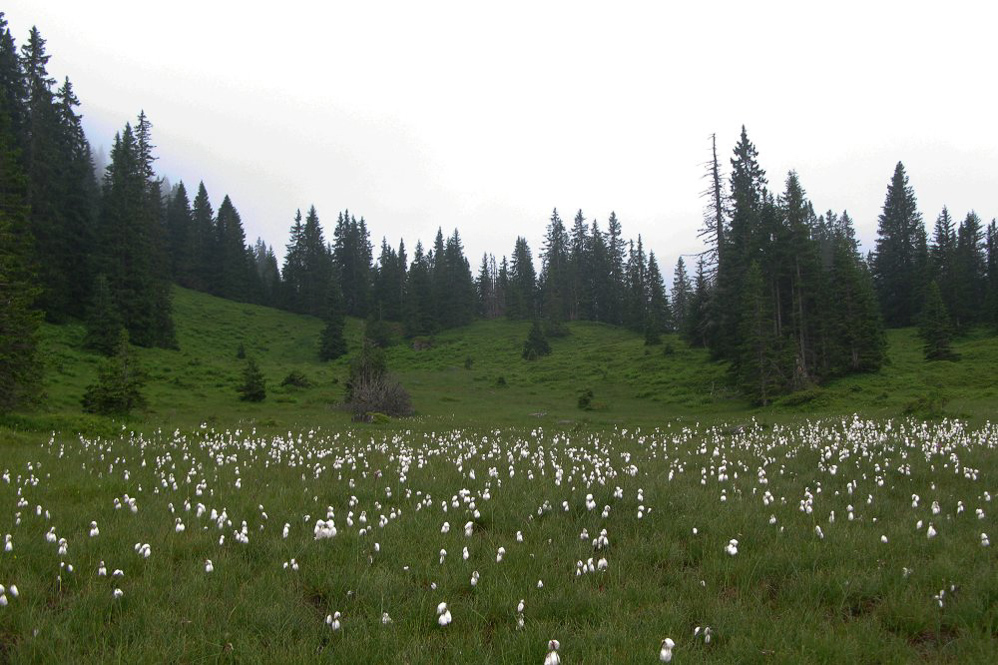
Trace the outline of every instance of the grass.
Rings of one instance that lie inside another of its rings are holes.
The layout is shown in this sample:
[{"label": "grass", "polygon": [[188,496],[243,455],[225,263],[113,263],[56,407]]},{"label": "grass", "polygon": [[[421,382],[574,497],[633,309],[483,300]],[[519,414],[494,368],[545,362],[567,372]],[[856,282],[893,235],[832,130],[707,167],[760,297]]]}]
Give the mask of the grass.
[{"label": "grass", "polygon": [[[548,639],[561,640],[565,662],[654,662],[661,639],[675,639],[677,662],[990,662],[998,643],[998,585],[994,548],[981,546],[980,531],[993,531],[995,428],[970,431],[958,424],[884,423],[844,420],[750,429],[742,433],[682,426],[586,434],[518,428],[432,432],[308,431],[275,437],[207,428],[173,434],[124,433],[114,438],[58,437],[43,444],[23,434],[6,443],[0,504],[12,507],[0,520],[0,533],[12,533],[14,550],[0,556],[0,583],[19,585],[19,596],[0,610],[0,642],[5,660],[33,662],[183,661],[290,662],[542,662]],[[332,539],[315,540],[312,528],[319,519],[333,518],[339,533]],[[435,624],[435,607],[447,601],[455,622],[443,630]],[[577,576],[578,563],[604,556],[608,569]],[[343,613],[343,632],[334,633],[323,621],[334,610]],[[591,542],[605,527],[610,547],[595,552]],[[137,513],[113,505],[126,494],[136,499]],[[44,537],[50,529],[67,543],[66,555]],[[694,637],[695,626],[711,626],[711,643]],[[517,631],[515,607],[524,599],[524,628]],[[101,561],[124,577],[98,576]],[[723,550],[731,537],[739,540],[737,556]],[[150,558],[135,553],[139,543],[149,543]],[[249,543],[236,542],[244,523]],[[940,534],[927,539],[929,521]],[[92,519],[101,534],[88,536]]]},{"label": "grass", "polygon": [[[727,386],[725,367],[670,336],[661,347],[644,347],[642,336],[596,323],[572,323],[570,336],[552,340],[553,355],[531,363],[519,358],[529,324],[494,320],[439,334],[425,351],[398,344],[389,351],[389,364],[412,394],[416,418],[355,427],[339,408],[348,360],[319,363],[315,351],[320,321],[177,289],[175,309],[180,351],[138,350],[147,373],[149,409],[122,422],[83,415],[78,402],[100,359],[80,349],[82,327],[43,328],[47,402],[36,411],[6,416],[0,426],[0,538],[12,535],[13,552],[0,552],[0,584],[7,585],[9,604],[0,608],[0,662],[316,662],[543,662],[548,639],[561,640],[563,662],[654,662],[663,638],[676,640],[675,662],[992,662],[998,643],[998,584],[993,547],[981,547],[981,532],[998,537],[993,521],[998,435],[994,424],[998,342],[983,330],[956,341],[960,362],[925,363],[914,330],[890,331],[890,363],[877,374],[849,377],[755,410]],[[235,357],[241,343],[268,380],[268,398],[261,404],[240,403],[236,392],[244,362]],[[312,527],[330,513],[338,528],[336,538],[315,541]],[[606,556],[607,571],[576,576],[577,563]],[[436,625],[435,607],[447,601],[455,622],[444,630]],[[292,370],[305,374],[311,388],[279,386]],[[333,611],[343,612],[343,631],[335,634],[322,620]],[[594,552],[591,541],[606,527],[611,548]],[[99,561],[126,574],[121,579],[97,576]],[[348,321],[350,348],[360,345],[361,323]],[[126,494],[137,499],[138,513],[113,507]],[[516,604],[525,599],[524,629],[516,630]],[[65,556],[45,536],[50,530],[67,543]],[[578,396],[592,389],[592,409],[578,409]],[[713,629],[709,645],[693,629],[707,624]],[[144,560],[133,547],[148,542],[153,554]],[[723,551],[730,538],[740,541],[736,557]],[[236,542],[245,520],[249,544]],[[101,535],[88,537],[92,519]],[[928,521],[940,535],[926,537]]]},{"label": "grass", "polygon": [[[604,427],[620,424],[654,426],[673,419],[695,422],[746,421],[753,417],[781,423],[808,415],[843,415],[858,411],[870,416],[958,416],[980,424],[993,412],[998,400],[998,340],[986,330],[977,331],[955,343],[960,362],[925,362],[914,329],[889,330],[889,363],[879,373],[850,377],[786,398],[765,409],[753,409],[729,384],[725,364],[712,362],[704,350],[690,348],[675,336],[666,336],[661,346],[645,347],[642,335],[591,321],[571,323],[569,337],[551,340],[553,354],[531,363],[519,357],[529,326],[528,322],[482,321],[434,336],[431,348],[416,351],[410,344],[399,344],[389,351],[389,365],[412,395],[418,418],[406,426],[481,426],[537,424],[552,426]],[[215,425],[283,428],[345,425],[350,417],[335,407],[342,399],[348,364],[346,357],[326,364],[318,361],[316,347],[321,321],[253,305],[240,304],[177,288],[174,301],[179,350],[140,349],[138,355],[148,374],[148,411],[135,415],[128,425],[146,427],[191,427],[203,422]],[[87,385],[95,379],[100,357],[81,350],[82,326],[44,326],[42,351],[46,362],[46,403],[39,411],[6,418],[7,425],[36,430],[96,431],[108,428],[105,420],[83,417],[79,402]],[[236,392],[245,362],[235,357],[241,343],[267,377],[268,397],[262,404],[241,403]],[[281,387],[280,382],[293,370],[305,374],[311,388]],[[359,346],[363,322],[349,319],[346,334],[351,350]],[[587,388],[594,393],[591,410],[578,409],[578,396]]]}]

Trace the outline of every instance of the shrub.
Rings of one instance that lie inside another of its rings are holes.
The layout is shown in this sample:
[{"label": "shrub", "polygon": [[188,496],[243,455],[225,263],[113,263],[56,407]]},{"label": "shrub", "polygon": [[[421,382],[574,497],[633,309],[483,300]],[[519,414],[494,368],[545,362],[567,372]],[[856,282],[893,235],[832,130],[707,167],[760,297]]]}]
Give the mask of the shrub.
[{"label": "shrub", "polygon": [[579,409],[588,411],[593,409],[593,402],[594,394],[592,389],[585,389],[579,395],[577,404]]},{"label": "shrub", "polygon": [[236,356],[237,359],[242,360],[246,358],[246,352],[244,344],[240,343],[237,349]]},{"label": "shrub", "polygon": [[312,384],[302,371],[297,370],[293,370],[281,381],[281,386],[287,387],[304,388],[309,388]]},{"label": "shrub", "polygon": [[349,378],[346,385],[346,405],[356,416],[374,412],[382,413],[396,417],[409,416],[413,414],[410,396],[397,379],[388,372],[386,359],[384,351],[373,344],[371,340],[365,340],[360,354],[351,362]]},{"label": "shrub", "polygon": [[470,370],[473,368],[474,360],[471,356],[467,356],[464,363],[464,367],[466,370]]},{"label": "shrub", "polygon": [[265,379],[254,359],[250,358],[247,362],[243,375],[243,383],[236,389],[240,394],[240,399],[244,401],[257,402],[263,401],[266,397],[266,390]]},{"label": "shrub", "polygon": [[499,376],[494,383],[497,388],[507,388],[508,384],[504,376]]},{"label": "shrub", "polygon": [[134,409],[144,407],[146,402],[141,392],[145,379],[144,375],[132,353],[128,340],[128,332],[121,328],[118,333],[118,341],[114,355],[104,361],[99,370],[97,382],[88,386],[82,399],[83,411],[103,415],[126,415]]}]

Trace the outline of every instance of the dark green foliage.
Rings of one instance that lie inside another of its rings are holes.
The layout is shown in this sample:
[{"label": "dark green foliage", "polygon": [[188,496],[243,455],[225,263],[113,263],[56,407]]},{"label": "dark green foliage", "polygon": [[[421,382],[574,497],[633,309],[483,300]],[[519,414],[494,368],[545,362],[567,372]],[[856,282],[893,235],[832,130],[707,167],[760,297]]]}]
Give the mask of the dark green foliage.
[{"label": "dark green foliage", "polygon": [[266,398],[266,383],[264,375],[253,358],[249,358],[244,367],[242,384],[237,388],[241,401],[260,402]]},{"label": "dark green foliage", "polygon": [[469,371],[473,368],[474,364],[474,360],[471,356],[467,356],[464,363],[464,368]]},{"label": "dark green foliage", "polygon": [[302,371],[298,370],[293,370],[281,381],[281,386],[286,387],[302,388],[302,389],[311,387],[312,383]]},{"label": "dark green foliage", "polygon": [[542,252],[541,295],[543,312],[551,320],[562,321],[568,317],[571,285],[571,275],[569,267],[569,237],[556,208],[552,214],[546,234]]},{"label": "dark green foliage", "polygon": [[151,179],[151,146],[149,142],[149,124],[144,115],[140,115],[136,132],[129,124],[116,136],[103,186],[103,203],[99,227],[99,248],[97,271],[105,274],[124,325],[128,330],[132,341],[140,346],[176,347],[172,321],[168,275],[168,262],[164,253],[165,244],[161,237],[162,231],[159,183]]},{"label": "dark green foliage", "polygon": [[741,300],[742,311],[740,316],[741,328],[739,337],[742,341],[741,353],[737,367],[739,381],[745,392],[756,402],[764,406],[787,384],[782,369],[783,341],[773,333],[772,312],[762,272],[757,262],[753,262],[749,267]]},{"label": "dark green foliage", "polygon": [[382,348],[387,348],[394,345],[397,341],[397,337],[394,326],[390,322],[383,320],[370,318],[366,321],[364,335],[366,340],[375,346]]},{"label": "dark green foliage", "polygon": [[531,361],[550,354],[551,350],[550,345],[545,335],[538,319],[535,318],[523,347],[522,357],[527,360]]},{"label": "dark green foliage", "polygon": [[101,273],[95,280],[91,307],[87,313],[86,322],[86,334],[84,340],[84,347],[96,351],[102,355],[109,356],[113,355],[118,349],[122,327],[121,319],[113,300],[113,296],[105,276]]},{"label": "dark green foliage", "polygon": [[929,285],[924,306],[922,310],[919,328],[919,334],[924,343],[924,353],[926,360],[955,360],[959,357],[954,353],[951,346],[953,333],[951,321],[946,307],[942,299],[938,284],[934,281]]},{"label": "dark green foliage", "polygon": [[898,162],[889,187],[878,223],[878,235],[872,263],[872,272],[885,323],[889,326],[903,326],[910,325],[915,321],[923,300],[928,256],[926,235],[921,215],[918,211],[914,192],[910,185],[902,163]]},{"label": "dark green foliage", "polygon": [[592,389],[584,389],[579,395],[577,402],[577,407],[582,410],[592,410],[592,407],[594,396]]},{"label": "dark green foliage", "polygon": [[986,299],[987,277],[987,260],[984,229],[977,214],[971,211],[959,225],[953,254],[952,277],[954,284],[954,293],[952,299],[944,298],[944,302],[948,303],[956,330],[963,332],[972,326],[985,320],[983,305]]},{"label": "dark green foliage", "polygon": [[246,352],[244,344],[241,341],[238,347],[237,346],[236,358],[242,360],[246,358]]},{"label": "dark green foliage", "polygon": [[238,301],[248,301],[251,293],[250,282],[250,266],[245,244],[245,235],[239,214],[227,194],[218,210],[215,226],[216,237],[214,244],[216,250],[213,263],[212,292],[221,297]]},{"label": "dark green foliage", "polygon": [[351,412],[359,416],[371,413],[381,413],[396,417],[405,417],[413,414],[411,398],[395,377],[388,372],[386,356],[384,351],[365,341],[360,352],[351,362],[349,376],[346,386],[346,403]]},{"label": "dark green foliage", "polygon": [[344,304],[338,283],[332,282],[327,289],[327,301],[325,319],[326,324],[320,336],[319,354],[320,360],[327,361],[338,358],[346,354],[347,346],[344,336],[345,317],[344,312]]},{"label": "dark green foliage", "polygon": [[[41,368],[37,351],[37,331],[40,320],[39,312],[32,307],[38,293],[31,268],[31,240],[27,207],[25,203],[26,180],[21,170],[10,118],[3,106],[6,102],[0,97],[0,378],[0,414],[31,403],[38,396],[41,383]],[[5,29],[0,13],[0,32]]]},{"label": "dark green foliage", "polygon": [[832,253],[829,269],[829,300],[824,322],[825,346],[826,351],[825,368],[830,376],[879,370],[885,360],[886,342],[872,279],[866,266],[860,257],[852,233],[851,221],[846,213],[840,220],[836,218],[831,237]]},{"label": "dark green foliage", "polygon": [[524,319],[534,317],[536,310],[536,280],[532,257],[529,246],[525,238],[518,237],[515,244],[514,251],[509,271],[509,283],[506,293],[507,304],[506,315],[513,319]]},{"label": "dark green foliage", "polygon": [[82,403],[84,411],[101,415],[126,415],[135,409],[144,407],[146,403],[142,391],[145,381],[145,377],[130,347],[127,331],[120,328],[116,348],[113,355],[104,361],[99,370],[97,381],[88,387],[82,399]]},{"label": "dark green foliage", "polygon": [[[348,315],[364,318],[369,314],[372,265],[372,247],[369,241],[369,234],[363,216],[359,222],[345,210],[338,218],[334,234],[332,258],[345,302],[345,310]],[[306,273],[310,267],[307,254],[304,259]]]}]

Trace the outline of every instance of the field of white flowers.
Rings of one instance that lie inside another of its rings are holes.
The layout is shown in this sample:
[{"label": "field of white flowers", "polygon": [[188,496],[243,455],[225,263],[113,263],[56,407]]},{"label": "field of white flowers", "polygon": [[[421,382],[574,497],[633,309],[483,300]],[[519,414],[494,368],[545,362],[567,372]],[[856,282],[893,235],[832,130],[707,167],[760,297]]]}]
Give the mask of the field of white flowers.
[{"label": "field of white flowers", "polygon": [[126,432],[110,440],[64,435],[0,443],[0,662],[334,661],[339,662],[743,662],[913,661],[992,662],[998,650],[998,567],[989,534],[995,535],[997,426],[968,429],[960,422],[870,421],[854,418],[784,426],[733,428],[677,425],[642,431],[559,432],[524,429],[457,431],[305,431],[263,435],[254,431]]}]

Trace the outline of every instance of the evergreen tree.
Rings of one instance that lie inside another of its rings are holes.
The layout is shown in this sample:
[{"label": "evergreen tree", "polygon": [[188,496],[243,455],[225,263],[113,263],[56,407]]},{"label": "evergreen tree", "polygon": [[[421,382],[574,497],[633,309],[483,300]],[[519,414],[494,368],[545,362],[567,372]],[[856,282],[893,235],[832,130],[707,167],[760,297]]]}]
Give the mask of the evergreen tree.
[{"label": "evergreen tree", "polygon": [[305,311],[304,299],[305,263],[305,253],[304,228],[300,210],[297,210],[286,247],[282,276],[284,295],[283,301],[285,308],[291,311],[301,313]]},{"label": "evergreen tree", "polygon": [[569,262],[570,284],[569,318],[573,320],[586,317],[591,309],[591,297],[589,293],[591,263],[589,259],[589,253],[590,247],[588,229],[581,208],[575,216],[570,237],[570,258]]},{"label": "evergreen tree", "polygon": [[524,344],[522,355],[523,358],[531,361],[550,354],[551,350],[550,346],[540,324],[539,319],[535,318]]},{"label": "evergreen tree", "polygon": [[636,331],[643,331],[647,317],[647,266],[641,237],[639,236],[637,244],[631,243],[626,272],[626,285],[624,322],[627,327]]},{"label": "evergreen tree", "polygon": [[193,215],[188,195],[182,180],[177,185],[171,193],[166,208],[166,220],[168,244],[170,261],[170,273],[173,280],[182,285],[188,286],[193,282],[192,275],[193,269],[190,263],[191,236],[193,232]]},{"label": "evergreen tree", "polygon": [[830,291],[825,331],[827,348],[826,371],[830,376],[879,370],[885,361],[886,343],[878,303],[869,271],[860,257],[848,214],[844,212],[833,232],[833,249],[828,280]]},{"label": "evergreen tree", "polygon": [[878,233],[872,267],[873,277],[886,324],[893,327],[911,325],[915,320],[923,297],[927,260],[927,248],[926,235],[913,190],[910,185],[902,163],[898,162],[889,185],[882,211],[878,221]]},{"label": "evergreen tree", "polygon": [[253,358],[249,358],[246,363],[244,370],[242,384],[237,388],[241,401],[260,402],[266,398],[266,382],[262,372]]},{"label": "evergreen tree", "polygon": [[204,184],[200,182],[192,207],[192,224],[179,282],[183,286],[205,292],[210,290],[213,283],[214,261],[217,254],[217,238],[213,208]]},{"label": "evergreen tree", "polygon": [[[0,95],[0,378],[0,414],[31,403],[38,395],[41,378],[41,366],[37,351],[37,332],[39,324],[39,313],[33,307],[38,291],[34,284],[31,254],[32,246],[28,208],[26,204],[27,182],[20,165],[20,153],[17,147],[13,124],[5,108],[9,101]],[[5,24],[0,12],[0,36],[6,42],[10,33],[3,32]]]},{"label": "evergreen tree", "polygon": [[563,223],[556,209],[554,209],[547,228],[542,253],[542,264],[541,283],[543,284],[541,297],[543,314],[551,321],[563,321],[567,318],[571,284],[569,268],[569,239]]},{"label": "evergreen tree", "polygon": [[677,261],[676,267],[674,271],[672,294],[672,308],[673,324],[676,331],[682,333],[686,330],[686,319],[690,301],[692,296],[691,288],[683,259],[680,255]]},{"label": "evergreen tree", "polygon": [[[333,265],[315,207],[311,206],[307,214],[301,237],[302,248],[301,257],[301,279],[299,296],[301,301],[301,312],[315,316],[323,316],[328,298],[327,291],[333,275]],[[369,259],[366,266],[370,267]]]},{"label": "evergreen tree", "polygon": [[338,284],[333,280],[327,289],[327,309],[325,319],[325,325],[320,338],[319,356],[322,361],[328,361],[341,357],[347,353],[347,345],[344,337],[345,319],[343,298]]},{"label": "evergreen tree", "polygon": [[956,360],[957,356],[952,350],[951,345],[953,332],[950,318],[943,300],[937,283],[933,281],[929,285],[920,320],[919,333],[924,342],[923,351],[926,360]]},{"label": "evergreen tree", "polygon": [[608,283],[606,305],[603,309],[604,313],[604,321],[619,326],[623,320],[623,298],[625,291],[625,250],[626,244],[623,238],[621,224],[613,211],[609,215],[606,237],[606,248],[608,275],[607,274]]},{"label": "evergreen tree", "polygon": [[712,296],[711,285],[706,273],[704,257],[700,256],[698,260],[693,290],[685,315],[685,326],[681,331],[684,337],[691,346],[698,347],[706,347],[708,340],[708,323],[712,306]]},{"label": "evergreen tree", "polygon": [[257,238],[252,254],[252,259],[261,287],[261,303],[268,306],[278,306],[282,289],[281,274],[273,248],[267,245],[262,238]]},{"label": "evergreen tree", "polygon": [[741,303],[740,330],[741,351],[737,369],[739,380],[744,390],[758,403],[765,407],[787,382],[781,375],[780,340],[774,333],[772,310],[761,270],[757,262],[752,262],[747,273]]},{"label": "evergreen tree", "polygon": [[83,411],[104,415],[128,415],[133,409],[142,408],[147,404],[142,392],[146,377],[131,349],[127,331],[122,328],[115,346],[114,354],[103,362],[99,370],[97,381],[88,387],[82,399]]},{"label": "evergreen tree", "polygon": [[424,253],[422,242],[417,242],[412,263],[409,270],[407,297],[404,303],[404,311],[403,316],[406,335],[410,337],[431,334],[434,330],[434,318],[432,312],[432,287],[430,262]]},{"label": "evergreen tree", "polygon": [[766,174],[759,164],[757,149],[749,139],[744,125],[732,158],[729,190],[730,213],[727,231],[722,233],[724,246],[719,249],[716,279],[716,296],[712,299],[711,312],[698,317],[703,336],[708,339],[713,356],[735,361],[740,353],[738,342],[740,325],[737,318],[743,309],[740,301],[746,273],[751,262],[758,258],[756,250],[759,244],[761,217],[766,199]]},{"label": "evergreen tree", "polygon": [[998,224],[993,218],[987,229],[986,236],[986,255],[987,291],[985,299],[985,310],[984,319],[994,326],[998,326]]},{"label": "evergreen tree", "polygon": [[514,251],[509,270],[509,283],[507,293],[507,316],[514,319],[521,319],[534,318],[537,312],[536,303],[536,277],[530,249],[526,239],[522,237],[518,237],[515,243]]},{"label": "evergreen tree", "polygon": [[985,302],[987,277],[986,272],[986,254],[984,233],[980,218],[972,210],[959,225],[953,257],[953,265],[954,297],[948,303],[956,329],[962,331],[981,321]]},{"label": "evergreen tree", "polygon": [[111,356],[118,351],[122,326],[121,319],[113,300],[113,296],[106,277],[101,273],[95,280],[92,304],[86,318],[86,334],[84,340],[84,347],[98,352],[106,356]]},{"label": "evergreen tree", "polygon": [[173,330],[168,278],[158,271],[166,262],[160,260],[163,245],[159,242],[160,221],[150,202],[150,191],[154,184],[147,180],[147,156],[137,140],[130,125],[126,124],[125,129],[116,136],[111,155],[111,163],[105,176],[103,202],[100,221],[98,269],[106,275],[124,324],[133,342],[140,346],[174,347],[176,343]]},{"label": "evergreen tree", "polygon": [[239,214],[227,194],[218,210],[215,227],[216,236],[214,245],[216,249],[214,265],[213,293],[223,298],[244,302],[249,300],[250,292],[248,259],[245,244],[245,235]]},{"label": "evergreen tree", "polygon": [[929,267],[928,279],[936,281],[939,286],[944,302],[952,304],[956,301],[957,284],[954,278],[956,246],[956,233],[953,222],[948,209],[944,206],[935,223],[932,241],[928,249]]},{"label": "evergreen tree", "polygon": [[655,257],[654,252],[649,252],[646,278],[647,302],[647,314],[645,330],[646,339],[656,343],[661,334],[671,330],[671,318],[669,304],[663,279]]}]

